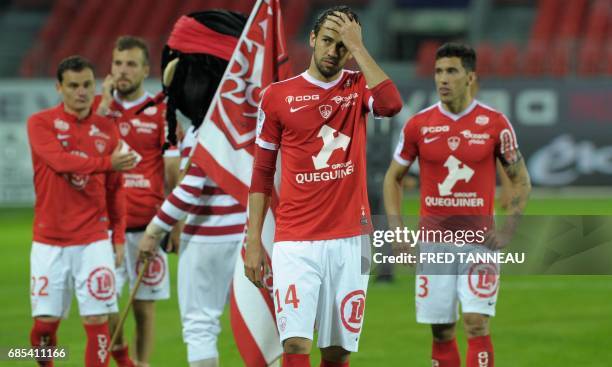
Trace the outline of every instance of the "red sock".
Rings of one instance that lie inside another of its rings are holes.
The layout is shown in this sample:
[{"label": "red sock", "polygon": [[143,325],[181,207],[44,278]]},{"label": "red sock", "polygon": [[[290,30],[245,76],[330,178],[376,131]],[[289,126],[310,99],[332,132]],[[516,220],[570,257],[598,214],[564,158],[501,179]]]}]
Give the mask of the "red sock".
[{"label": "red sock", "polygon": [[320,367],[349,367],[349,361],[345,362],[333,362],[325,360],[322,359],[321,362]]},{"label": "red sock", "polygon": [[483,336],[471,338],[468,339],[467,360],[467,367],[494,367],[494,359],[493,344],[492,346],[490,335],[486,335],[488,336]]},{"label": "red sock", "polygon": [[87,341],[85,355],[85,367],[107,367],[109,364],[109,357],[108,348],[110,341],[108,322],[100,324],[84,324],[87,336]]},{"label": "red sock", "polygon": [[[35,318],[34,323],[30,335],[30,342],[33,347],[42,347],[57,346],[57,341],[56,332],[58,328],[60,321],[50,322],[42,321]],[[55,366],[52,360],[48,361],[38,361],[38,366],[50,367]]]},{"label": "red sock", "polygon": [[132,360],[130,359],[128,349],[128,345],[124,345],[126,346],[123,346],[119,349],[112,350],[111,353],[112,356],[118,366],[119,367],[136,367],[136,366]]},{"label": "red sock", "polygon": [[283,358],[282,367],[310,367],[310,362],[308,354],[292,354],[284,353]]},{"label": "red sock", "polygon": [[459,351],[457,345],[456,339],[453,338],[452,340],[444,342],[440,342],[434,341],[432,347],[432,363],[434,367],[460,367],[461,363]]}]

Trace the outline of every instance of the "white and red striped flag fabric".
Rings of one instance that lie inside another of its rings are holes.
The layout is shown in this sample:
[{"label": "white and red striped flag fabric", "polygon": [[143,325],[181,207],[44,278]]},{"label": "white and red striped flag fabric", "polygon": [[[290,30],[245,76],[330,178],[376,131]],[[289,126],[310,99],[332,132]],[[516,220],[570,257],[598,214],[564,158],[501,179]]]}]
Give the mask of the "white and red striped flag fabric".
[{"label": "white and red striped flag fabric", "polygon": [[[192,156],[192,161],[205,171],[208,176],[224,191],[246,207],[252,171],[257,112],[262,90],[271,83],[289,77],[290,70],[279,0],[258,0],[253,9],[199,131],[198,142]],[[263,367],[278,364],[282,352],[276,327],[274,308],[271,291],[272,281],[271,276],[266,279],[267,289],[257,289],[244,275],[244,248],[236,264],[230,297],[231,323],[236,344],[247,367]],[[273,217],[270,210],[266,217],[262,238],[269,260],[271,256],[274,228]],[[277,202],[273,194],[272,208]]]}]

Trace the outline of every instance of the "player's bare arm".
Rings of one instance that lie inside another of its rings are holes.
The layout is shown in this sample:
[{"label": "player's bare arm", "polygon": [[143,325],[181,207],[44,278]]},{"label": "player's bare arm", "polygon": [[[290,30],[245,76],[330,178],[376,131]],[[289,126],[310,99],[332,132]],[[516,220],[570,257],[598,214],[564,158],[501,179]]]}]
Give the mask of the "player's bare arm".
[{"label": "player's bare arm", "polygon": [[169,194],[180,181],[182,178],[180,175],[180,165],[181,157],[164,157],[164,174],[166,189],[166,194]]},{"label": "player's bare arm", "polygon": [[383,192],[384,204],[388,222],[390,228],[402,227],[403,225],[401,215],[401,204],[403,196],[402,183],[403,178],[408,170],[410,166],[404,166],[398,163],[393,159],[385,175],[383,183]]},{"label": "player's bare arm", "polygon": [[[385,175],[383,183],[383,197],[387,220],[389,229],[401,228],[404,226],[402,218],[401,205],[403,198],[403,180],[411,165],[405,166],[400,164],[393,159]],[[393,243],[393,250],[395,254],[410,253],[413,247],[408,243]]]},{"label": "player's bare arm", "polygon": [[259,288],[263,288],[263,277],[264,273],[267,269],[267,263],[265,257],[265,251],[261,239],[263,225],[265,218],[265,214],[268,209],[271,196],[260,192],[249,193],[249,201],[248,205],[249,209],[247,235],[246,239],[247,243],[245,255],[245,274],[252,283]]},{"label": "player's bare arm", "polygon": [[512,194],[511,189],[511,182],[504,170],[501,162],[498,158],[496,164],[498,176],[499,176],[501,185],[501,191],[499,197],[499,203],[502,209],[507,210],[509,209]]},{"label": "player's bare arm", "polygon": [[365,77],[368,86],[371,89],[380,83],[389,78],[383,70],[379,66],[369,53],[363,43],[361,26],[354,20],[350,18],[347,14],[340,12],[333,12],[335,14],[328,17],[324,27],[339,34],[342,42],[347,49],[352,55],[359,66]]},{"label": "player's bare arm", "polygon": [[113,77],[109,73],[105,78],[102,85],[102,97],[99,105],[96,111],[96,113],[102,116],[106,116],[110,110],[110,106],[112,102],[112,93],[115,87],[115,82]]},{"label": "player's bare arm", "polygon": [[125,245],[124,243],[120,243],[118,244],[113,244],[113,248],[115,255],[115,265],[116,267],[120,267],[123,263],[125,255]]},{"label": "player's bare arm", "polygon": [[505,247],[509,242],[517,227],[526,206],[531,189],[531,183],[528,171],[523,158],[519,150],[511,150],[500,158],[504,173],[506,174],[510,182],[509,190],[510,196],[505,223],[501,231],[496,234],[489,244],[493,249],[499,249]]}]

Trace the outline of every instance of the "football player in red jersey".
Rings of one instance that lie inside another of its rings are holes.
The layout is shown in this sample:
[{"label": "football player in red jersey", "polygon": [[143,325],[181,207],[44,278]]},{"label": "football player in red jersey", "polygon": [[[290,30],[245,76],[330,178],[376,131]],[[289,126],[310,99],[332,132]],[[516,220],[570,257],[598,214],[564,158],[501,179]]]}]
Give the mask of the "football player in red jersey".
[{"label": "football player in red jersey", "polygon": [[[63,100],[59,105],[32,115],[27,124],[34,171],[34,184],[36,197],[32,247],[30,261],[32,314],[35,322],[30,335],[32,347],[53,347],[57,345],[56,333],[61,318],[67,317],[73,288],[75,290],[80,312],[87,335],[84,366],[108,366],[109,360],[107,350],[110,341],[107,314],[117,311],[114,266],[122,258],[125,226],[125,209],[121,175],[118,171],[132,169],[137,157],[132,153],[120,153],[119,133],[111,121],[92,112],[95,83],[93,68],[90,62],[78,55],[63,59],[57,69],[57,89]],[[38,361],[40,366],[52,366],[54,361]],[[110,241],[108,232],[109,226],[114,232]],[[113,261],[113,248],[118,259]]]},{"label": "football player in red jersey", "polygon": [[[131,36],[121,36],[117,40],[113,50],[111,72],[104,81],[103,91],[97,112],[105,114],[113,119],[125,144],[140,156],[136,166],[124,174],[124,184],[127,216],[125,261],[117,270],[117,293],[119,297],[124,284],[129,281],[130,290],[135,284],[139,269],[137,245],[148,223],[152,219],[164,200],[164,182],[169,189],[175,186],[178,174],[179,154],[177,147],[171,146],[164,150],[166,139],[165,103],[153,104],[153,95],[144,90],[143,82],[149,76],[149,50],[144,40]],[[154,301],[168,299],[170,295],[169,273],[166,253],[159,248],[150,261],[135,297],[133,309],[136,323],[135,352],[136,362],[139,367],[147,367],[154,342]],[[123,340],[122,329],[112,348],[112,356],[120,367],[130,367],[135,365],[129,358],[127,343]],[[118,323],[118,313],[110,315],[109,324],[112,335]]]},{"label": "football player in red jersey", "polygon": [[[463,230],[482,230],[482,244],[467,244],[464,251],[497,251],[507,245],[527,202],[531,187],[529,176],[518,146],[513,128],[504,115],[474,99],[469,89],[475,80],[476,53],[467,45],[449,43],[438,49],[435,62],[435,82],[440,102],[421,111],[411,118],[403,128],[398,145],[384,181],[384,201],[389,222],[392,227],[403,227],[400,210],[402,198],[401,182],[410,165],[418,158],[420,170],[421,194],[421,226],[425,229],[457,231],[457,223],[468,224]],[[417,268],[416,289],[417,322],[431,324],[433,336],[432,358],[434,367],[460,367],[460,357],[455,338],[455,325],[459,318],[457,304],[461,304],[464,326],[468,338],[467,367],[490,367],[495,364],[489,329],[489,317],[494,315],[499,285],[498,266],[457,263],[451,272],[433,275],[436,271],[423,264]],[[508,217],[500,230],[491,230],[494,207],[496,158],[500,161],[510,181],[509,190]],[[419,243],[420,252],[456,251],[459,245],[425,240]]]},{"label": "football player in red jersey", "polygon": [[[272,263],[274,277],[273,288],[277,325],[284,349],[283,367],[310,367],[309,355],[312,347],[314,327],[318,325],[318,345],[322,355],[321,366],[348,367],[350,352],[356,352],[363,321],[368,274],[361,268],[363,246],[370,246],[367,236],[372,230],[367,196],[365,155],[367,118],[369,113],[379,116],[393,116],[402,108],[402,102],[397,88],[369,54],[362,41],[361,27],[355,13],[346,6],[338,6],[325,11],[318,19],[310,36],[310,45],[314,50],[309,68],[300,75],[271,85],[266,89],[259,109],[255,155],[249,201],[249,220],[244,274],[257,286],[261,288],[265,261],[261,238],[264,217],[270,202],[278,150],[281,155],[281,176],[280,197],[275,212],[276,225]],[[361,70],[357,72],[343,70],[344,65],[352,56]]]}]

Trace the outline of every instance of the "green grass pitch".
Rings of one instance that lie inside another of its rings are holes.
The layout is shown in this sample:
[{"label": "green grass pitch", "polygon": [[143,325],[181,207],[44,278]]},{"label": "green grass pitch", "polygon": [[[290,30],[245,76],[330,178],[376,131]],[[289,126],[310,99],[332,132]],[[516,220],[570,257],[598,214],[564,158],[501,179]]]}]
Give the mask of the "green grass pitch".
[{"label": "green grass pitch", "polygon": [[[612,276],[507,276],[503,276],[496,316],[491,323],[496,356],[496,367],[555,367],[564,366],[597,367],[612,366]],[[414,278],[407,274],[399,274],[395,283],[388,285],[371,284],[368,293],[365,322],[360,345],[360,352],[352,356],[352,366],[430,366],[430,334],[427,326],[416,324],[414,312]],[[28,346],[31,323],[29,297],[29,259],[32,213],[31,209],[0,209],[0,217],[3,239],[3,262],[0,268],[0,286],[3,311],[0,317],[0,348]],[[171,256],[172,300],[157,303],[157,337],[151,366],[186,366],[186,351],[183,343],[176,294],[176,256]],[[611,214],[612,201],[608,199],[534,199],[529,203],[528,212],[532,214]],[[69,361],[55,363],[59,366],[82,366],[85,337],[75,302],[72,304],[70,317],[62,322],[58,334],[59,345],[69,347]],[[222,320],[223,330],[219,340],[222,367],[243,366],[235,346],[229,325],[229,319],[226,313]],[[0,358],[0,366],[17,366],[34,365],[30,362],[10,362]],[[407,213],[415,213],[417,204],[414,200],[407,200],[405,209]],[[458,337],[464,360],[466,343],[463,332],[459,330]],[[126,325],[126,335],[131,339],[134,324],[130,316]],[[318,352],[314,351],[312,365],[318,365]]]}]

